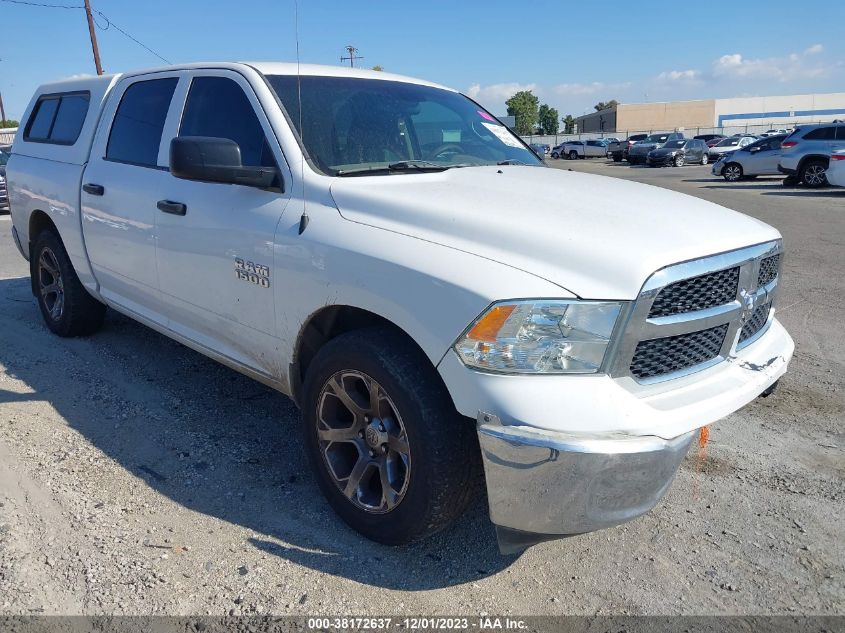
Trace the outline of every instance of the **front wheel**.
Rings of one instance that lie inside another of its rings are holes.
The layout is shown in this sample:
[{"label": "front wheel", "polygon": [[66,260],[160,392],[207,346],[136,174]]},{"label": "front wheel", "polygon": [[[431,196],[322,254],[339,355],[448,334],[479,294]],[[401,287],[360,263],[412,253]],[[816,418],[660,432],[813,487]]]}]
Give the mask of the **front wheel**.
[{"label": "front wheel", "polygon": [[683,167],[685,163],[685,157],[681,154],[679,154],[675,156],[674,161],[674,165],[677,167]]},{"label": "front wheel", "polygon": [[559,154],[556,152],[552,152],[551,154],[551,158],[556,159],[560,158],[559,157]]},{"label": "front wheel", "polygon": [[63,337],[71,337],[92,334],[101,327],[104,319],[106,307],[90,295],[81,284],[61,240],[53,230],[45,230],[36,239],[30,258],[30,271],[33,290],[46,325],[54,333]]},{"label": "front wheel", "polygon": [[709,158],[707,153],[702,154],[701,165],[707,165],[709,161]]},{"label": "front wheel", "polygon": [[743,171],[741,166],[737,163],[728,163],[723,169],[722,175],[725,180],[729,182],[736,182],[742,179],[743,175]]},{"label": "front wheel", "polygon": [[303,393],[303,428],[306,451],[321,490],[336,513],[354,529],[373,541],[393,545],[408,543],[445,528],[461,515],[476,493],[480,470],[480,456],[474,426],[457,413],[448,393],[427,357],[403,336],[388,328],[372,328],[343,334],[330,341],[318,352],[307,372]]},{"label": "front wheel", "polygon": [[573,150],[572,149],[569,153],[569,159],[572,160],[576,160],[578,157],[578,155],[577,151]]}]

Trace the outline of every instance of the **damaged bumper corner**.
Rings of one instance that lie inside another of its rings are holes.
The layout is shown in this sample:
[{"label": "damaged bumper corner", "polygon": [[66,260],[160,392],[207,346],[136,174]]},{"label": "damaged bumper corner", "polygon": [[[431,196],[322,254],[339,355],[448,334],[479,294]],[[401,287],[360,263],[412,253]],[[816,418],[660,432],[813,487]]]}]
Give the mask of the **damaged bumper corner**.
[{"label": "damaged bumper corner", "polygon": [[542,541],[598,530],[620,524],[648,512],[667,491],[695,435],[694,430],[670,440],[652,436],[615,436],[587,438],[527,427],[501,425],[494,416],[480,413],[478,431],[486,478],[491,520],[496,524],[500,550],[503,554],[515,553]]}]

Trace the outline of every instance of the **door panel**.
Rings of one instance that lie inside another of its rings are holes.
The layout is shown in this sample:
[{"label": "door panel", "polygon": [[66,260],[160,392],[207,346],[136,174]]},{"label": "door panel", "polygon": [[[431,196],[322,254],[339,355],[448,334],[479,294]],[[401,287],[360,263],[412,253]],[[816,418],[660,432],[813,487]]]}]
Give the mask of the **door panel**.
[{"label": "door panel", "polygon": [[83,174],[81,199],[83,232],[92,268],[103,297],[151,319],[160,321],[160,300],[156,267],[155,212],[158,195],[168,178],[167,167],[158,163],[162,129],[179,77],[173,74],[162,76],[157,74],[155,79],[134,78],[118,85],[113,99],[104,114],[96,135],[90,160]]},{"label": "door panel", "polygon": [[[272,378],[287,374],[276,362],[279,357],[273,288],[274,248],[275,231],[290,194],[244,186],[183,180],[167,174],[168,180],[159,198],[185,205],[184,216],[158,211],[156,215],[157,252],[160,286],[171,329]],[[248,83],[235,73],[224,71],[196,71],[191,77],[179,130],[174,127],[170,135],[223,137],[239,142],[244,165],[277,163],[283,170],[285,182],[290,182],[289,173],[277,145],[268,144],[270,128]]]}]

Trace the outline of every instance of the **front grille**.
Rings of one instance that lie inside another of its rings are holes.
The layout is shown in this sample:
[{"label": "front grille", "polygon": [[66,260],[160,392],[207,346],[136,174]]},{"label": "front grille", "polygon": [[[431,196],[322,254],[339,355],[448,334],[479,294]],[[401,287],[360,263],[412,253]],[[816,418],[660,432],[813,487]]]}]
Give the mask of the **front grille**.
[{"label": "front grille", "polygon": [[741,344],[755,335],[766,325],[771,307],[771,303],[767,303],[756,308],[749,319],[742,326],[739,338],[738,343]]},{"label": "front grille", "polygon": [[758,277],[758,287],[766,285],[776,278],[778,274],[780,262],[780,254],[776,254],[766,258],[761,261]]},{"label": "front grille", "polygon": [[649,318],[668,316],[724,305],[732,302],[736,299],[739,279],[739,266],[711,273],[673,283],[662,289],[656,298],[649,313]]},{"label": "front grille", "polygon": [[640,380],[656,377],[690,368],[716,358],[719,354],[727,334],[728,323],[708,329],[674,336],[643,341],[637,345],[630,367],[631,374]]}]

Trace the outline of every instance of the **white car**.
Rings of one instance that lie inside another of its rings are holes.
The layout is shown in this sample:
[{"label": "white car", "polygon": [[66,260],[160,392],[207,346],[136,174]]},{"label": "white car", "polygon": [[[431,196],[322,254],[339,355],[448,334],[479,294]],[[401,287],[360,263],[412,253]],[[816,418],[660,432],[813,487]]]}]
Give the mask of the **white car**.
[{"label": "white car", "polygon": [[547,168],[507,126],[456,91],[421,80],[359,69],[263,62],[182,65],[112,76],[73,79],[39,87],[27,108],[7,166],[14,240],[30,263],[33,290],[46,326],[60,337],[92,334],[101,327],[107,306],[290,396],[302,410],[302,444],[321,490],[340,517],[366,537],[387,544],[404,544],[446,527],[469,506],[483,465],[490,512],[503,551],[516,551],[536,542],[616,525],[650,510],[664,494],[698,430],[772,391],[791,359],[794,342],[776,318],[782,244],[779,232],[758,220],[703,200],[625,180]]},{"label": "white car", "polygon": [[845,150],[838,150],[831,155],[829,165],[826,174],[828,184],[839,187],[845,187]]},{"label": "white car", "polygon": [[710,162],[716,162],[721,158],[723,154],[741,149],[748,145],[757,141],[757,137],[751,136],[736,136],[726,138],[721,141],[709,149],[708,153]]}]

